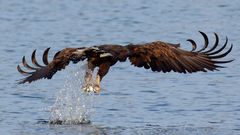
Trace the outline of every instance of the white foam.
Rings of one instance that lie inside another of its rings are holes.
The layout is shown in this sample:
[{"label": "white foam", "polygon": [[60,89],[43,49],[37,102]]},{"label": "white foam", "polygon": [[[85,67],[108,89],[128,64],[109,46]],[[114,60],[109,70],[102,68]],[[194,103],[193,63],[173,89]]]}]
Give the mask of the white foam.
[{"label": "white foam", "polygon": [[50,123],[57,124],[77,124],[89,122],[89,120],[94,111],[93,107],[97,96],[92,93],[88,93],[83,91],[82,88],[83,80],[86,68],[82,68],[84,64],[77,64],[79,65],[74,65],[74,69],[70,69],[70,72],[67,76],[65,83],[63,87],[59,92],[58,94],[55,102],[51,109]]}]

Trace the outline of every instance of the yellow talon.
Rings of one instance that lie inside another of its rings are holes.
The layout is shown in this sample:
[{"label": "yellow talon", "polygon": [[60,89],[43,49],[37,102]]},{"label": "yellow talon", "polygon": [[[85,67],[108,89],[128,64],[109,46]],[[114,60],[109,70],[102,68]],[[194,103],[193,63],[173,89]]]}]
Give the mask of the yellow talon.
[{"label": "yellow talon", "polygon": [[94,93],[100,94],[100,85],[96,84],[94,87]]}]

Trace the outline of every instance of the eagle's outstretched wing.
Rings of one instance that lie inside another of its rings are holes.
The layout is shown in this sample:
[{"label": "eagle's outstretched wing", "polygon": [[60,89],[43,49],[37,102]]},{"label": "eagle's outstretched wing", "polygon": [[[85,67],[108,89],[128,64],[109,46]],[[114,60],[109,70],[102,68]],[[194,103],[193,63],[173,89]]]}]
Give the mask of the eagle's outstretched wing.
[{"label": "eagle's outstretched wing", "polygon": [[18,82],[19,84],[27,82],[31,83],[33,81],[44,78],[51,79],[54,74],[58,71],[63,69],[68,65],[70,61],[79,60],[81,60],[81,56],[80,55],[78,59],[76,59],[77,54],[73,53],[77,51],[77,48],[67,48],[60,51],[55,54],[53,59],[49,64],[48,59],[48,53],[50,48],[48,48],[44,51],[43,55],[42,60],[43,58],[43,64],[44,62],[45,66],[40,65],[37,61],[35,56],[36,50],[33,51],[32,56],[32,62],[34,66],[34,67],[27,64],[26,60],[25,59],[25,55],[22,59],[22,64],[25,68],[34,71],[32,72],[27,72],[21,69],[19,65],[17,67],[18,71],[22,74],[28,76]]},{"label": "eagle's outstretched wing", "polygon": [[165,72],[163,73],[172,71],[176,72],[185,73],[189,72],[190,73],[200,71],[206,72],[208,70],[212,71],[214,70],[218,70],[218,68],[223,68],[219,64],[231,62],[233,60],[225,61],[215,60],[224,57],[231,52],[233,46],[231,45],[229,49],[223,53],[220,52],[227,46],[228,39],[226,36],[226,41],[224,45],[220,49],[216,49],[219,44],[219,37],[215,32],[214,34],[216,38],[215,44],[210,49],[206,51],[209,43],[208,38],[206,34],[202,32],[200,32],[204,38],[205,44],[203,48],[197,51],[196,50],[197,46],[195,42],[191,39],[186,40],[191,43],[193,47],[191,51],[186,51],[179,48],[179,45],[176,45],[159,41],[138,45],[131,45],[125,46],[129,49],[128,58],[132,64],[138,67],[143,67],[147,69],[151,68],[152,71]]}]

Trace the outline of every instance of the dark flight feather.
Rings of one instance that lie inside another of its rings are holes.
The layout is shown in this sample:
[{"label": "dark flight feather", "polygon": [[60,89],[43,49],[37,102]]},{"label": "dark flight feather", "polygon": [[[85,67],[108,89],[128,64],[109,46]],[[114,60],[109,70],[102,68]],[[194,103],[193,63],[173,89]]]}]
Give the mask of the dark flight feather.
[{"label": "dark flight feather", "polygon": [[[29,68],[35,71],[33,72],[27,72],[22,70],[18,64],[18,68],[17,66],[19,72],[23,74],[29,75],[29,76],[19,81],[19,84],[28,82],[30,83],[39,79],[45,78],[47,79],[51,79],[54,74],[58,71],[64,69],[69,63],[74,54],[72,52],[76,51],[78,49],[74,48],[67,48],[61,51],[62,52],[57,52],[52,62],[50,63],[49,64],[47,58],[46,54],[47,55],[50,48],[44,52],[43,58],[43,62],[47,65],[46,66],[42,66],[36,62],[35,54],[36,50],[34,50],[32,57],[32,62],[36,64],[33,65],[40,67],[38,68]],[[24,61],[23,65],[25,65],[27,64],[24,60],[23,63]]]}]

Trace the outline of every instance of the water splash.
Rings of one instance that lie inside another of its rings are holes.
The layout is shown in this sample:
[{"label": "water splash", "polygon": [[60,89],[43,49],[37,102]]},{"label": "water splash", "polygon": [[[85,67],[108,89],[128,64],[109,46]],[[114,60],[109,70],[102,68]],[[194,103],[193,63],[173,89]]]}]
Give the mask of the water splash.
[{"label": "water splash", "polygon": [[[82,88],[86,66],[86,64],[79,64],[76,66],[74,65],[75,69],[70,69],[70,73],[68,73],[63,89],[61,89],[57,96],[56,100],[54,104],[51,109],[50,124],[79,124],[90,123],[90,119],[89,121],[91,115],[94,111],[93,106],[94,108],[94,103],[96,99],[95,99],[97,95],[96,95],[92,93],[87,93],[82,90]],[[94,83],[92,80],[90,83]]]}]

